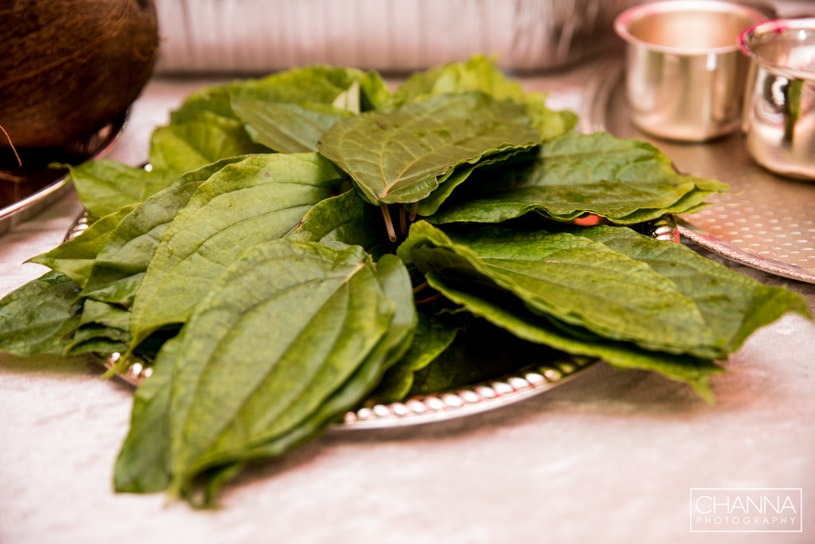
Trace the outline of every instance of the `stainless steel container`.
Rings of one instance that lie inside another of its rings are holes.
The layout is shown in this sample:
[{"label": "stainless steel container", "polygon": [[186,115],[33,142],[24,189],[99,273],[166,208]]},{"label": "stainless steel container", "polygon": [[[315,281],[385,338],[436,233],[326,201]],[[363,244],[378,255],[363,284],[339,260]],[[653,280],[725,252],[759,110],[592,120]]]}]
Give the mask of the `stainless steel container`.
[{"label": "stainless steel container", "polygon": [[803,179],[815,179],[815,18],[770,21],[745,30],[741,38],[742,48],[752,61],[745,100],[743,128],[747,150],[757,163],[778,174]]},{"label": "stainless steel container", "polygon": [[572,65],[619,44],[612,30],[613,19],[618,13],[639,0],[155,0],[161,25],[162,41],[157,73],[187,73],[196,72],[258,73],[316,63],[343,65],[394,73],[413,71],[449,61],[464,60],[476,53],[496,56],[499,66],[511,71],[539,71]]},{"label": "stainless steel container", "polygon": [[626,43],[626,90],[635,126],[651,135],[672,140],[698,142],[722,136],[739,129],[744,87],[750,61],[739,50],[739,36],[742,30],[767,18],[761,11],[738,3],[709,0],[676,0],[650,3],[630,8],[615,20],[615,30]]}]

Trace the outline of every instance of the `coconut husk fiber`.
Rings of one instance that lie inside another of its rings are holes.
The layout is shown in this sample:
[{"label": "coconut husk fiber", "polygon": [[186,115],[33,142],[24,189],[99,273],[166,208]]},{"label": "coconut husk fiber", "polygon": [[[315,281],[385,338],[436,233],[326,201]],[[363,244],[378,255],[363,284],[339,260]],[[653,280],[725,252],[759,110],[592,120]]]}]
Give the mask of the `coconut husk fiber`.
[{"label": "coconut husk fiber", "polygon": [[110,123],[124,115],[150,78],[158,50],[159,38],[156,10],[152,0],[5,0],[0,6],[0,127],[0,151],[7,152],[11,142],[17,150],[51,148],[64,149],[77,146]]}]

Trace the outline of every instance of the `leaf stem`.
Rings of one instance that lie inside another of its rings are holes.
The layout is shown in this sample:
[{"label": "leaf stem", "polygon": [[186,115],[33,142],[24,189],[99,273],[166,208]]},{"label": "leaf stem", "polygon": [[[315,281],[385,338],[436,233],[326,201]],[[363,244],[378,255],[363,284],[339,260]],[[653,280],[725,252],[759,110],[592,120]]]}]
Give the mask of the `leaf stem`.
[{"label": "leaf stem", "polygon": [[403,206],[399,206],[400,233],[404,236],[406,236],[408,231],[408,223],[407,212]]},{"label": "leaf stem", "polygon": [[440,293],[432,289],[426,281],[423,281],[413,287],[414,296],[422,292],[427,290],[431,290],[432,294],[424,298],[419,299],[414,297],[415,305],[429,304],[443,297]]},{"label": "leaf stem", "polygon": [[414,202],[411,206],[410,213],[410,223],[414,222],[418,214],[418,202]]},{"label": "leaf stem", "polygon": [[414,294],[418,293],[422,290],[429,287],[429,284],[425,281],[423,281],[423,282],[413,287],[413,290]]},{"label": "leaf stem", "polygon": [[442,298],[441,294],[437,292],[432,295],[422,299],[415,299],[415,303],[417,306],[431,303]]},{"label": "leaf stem", "polygon": [[392,243],[397,241],[397,237],[388,205],[383,203],[379,205],[382,212],[386,227],[389,239]]}]

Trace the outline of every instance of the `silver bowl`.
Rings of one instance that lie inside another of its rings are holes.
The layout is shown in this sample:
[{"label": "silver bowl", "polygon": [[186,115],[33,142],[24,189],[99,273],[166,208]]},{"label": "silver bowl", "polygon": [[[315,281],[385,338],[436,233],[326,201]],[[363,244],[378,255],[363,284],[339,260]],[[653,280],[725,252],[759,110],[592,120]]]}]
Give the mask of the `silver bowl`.
[{"label": "silver bowl", "polygon": [[539,71],[570,66],[617,45],[612,26],[613,17],[638,0],[230,0],[156,0],[162,36],[160,57],[156,69],[159,73],[224,72],[258,73],[317,63],[341,65],[397,73],[422,69],[445,62],[465,60],[476,53],[496,56],[499,66],[511,71]]},{"label": "silver bowl", "polygon": [[702,142],[723,136],[738,130],[740,125],[744,88],[750,61],[739,51],[739,36],[744,29],[767,18],[763,12],[741,3],[712,0],[670,0],[649,3],[627,9],[615,20],[615,30],[626,43],[626,94],[632,113],[632,121],[640,129],[654,136],[677,141]]},{"label": "silver bowl", "polygon": [[788,177],[815,180],[815,18],[803,19],[774,20],[748,28],[741,36],[742,50],[751,58],[751,68],[746,93],[742,126],[747,150],[756,162],[771,171]]}]

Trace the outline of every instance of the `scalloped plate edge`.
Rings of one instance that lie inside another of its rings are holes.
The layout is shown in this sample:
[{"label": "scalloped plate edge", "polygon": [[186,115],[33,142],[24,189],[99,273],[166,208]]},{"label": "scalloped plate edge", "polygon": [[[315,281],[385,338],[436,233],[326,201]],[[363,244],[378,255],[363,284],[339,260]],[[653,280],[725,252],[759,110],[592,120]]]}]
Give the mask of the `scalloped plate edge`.
[{"label": "scalloped plate edge", "polygon": [[[332,430],[366,430],[410,426],[445,421],[496,409],[537,395],[550,390],[572,379],[582,371],[598,361],[594,358],[564,355],[562,359],[536,365],[531,365],[503,377],[450,391],[412,397],[401,402],[369,404],[346,413],[342,421],[331,425]],[[139,362],[133,362],[115,376],[135,387],[152,374],[152,368]],[[121,354],[115,353],[105,360],[96,357],[109,371],[120,363]]]}]

